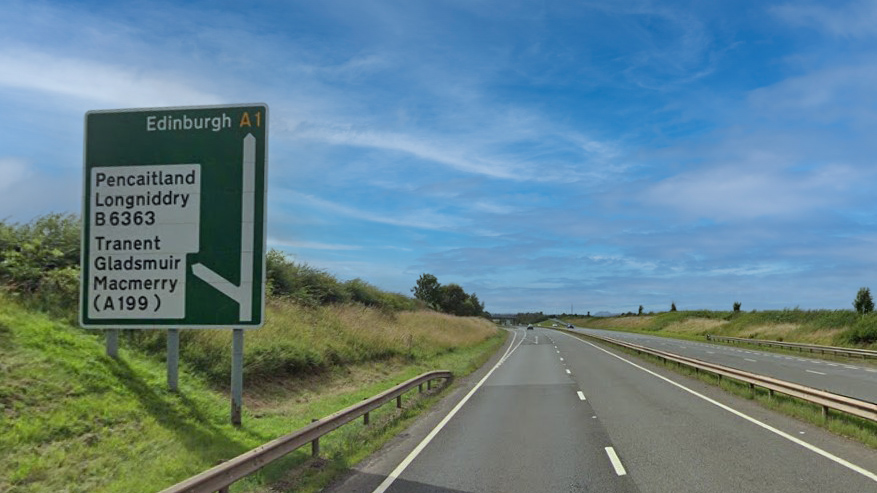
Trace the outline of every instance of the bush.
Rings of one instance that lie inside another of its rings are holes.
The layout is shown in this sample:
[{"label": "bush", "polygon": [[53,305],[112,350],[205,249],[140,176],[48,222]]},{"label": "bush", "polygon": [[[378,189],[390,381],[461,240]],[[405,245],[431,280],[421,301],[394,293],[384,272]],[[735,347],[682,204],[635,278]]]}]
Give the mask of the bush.
[{"label": "bush", "polygon": [[877,343],[877,313],[872,312],[859,318],[856,322],[846,333],[844,337],[847,343],[858,345],[867,345]]},{"label": "bush", "polygon": [[27,224],[14,224],[0,223],[0,282],[13,292],[23,296],[22,300],[58,314],[75,310],[78,298],[80,250],[80,221],[76,214],[49,214],[38,218]]}]

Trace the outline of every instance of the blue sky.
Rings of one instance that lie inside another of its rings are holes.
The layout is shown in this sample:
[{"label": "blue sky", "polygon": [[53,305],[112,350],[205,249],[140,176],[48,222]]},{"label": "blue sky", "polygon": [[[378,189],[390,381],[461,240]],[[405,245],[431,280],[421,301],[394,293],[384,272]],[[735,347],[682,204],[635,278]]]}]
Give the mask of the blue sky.
[{"label": "blue sky", "polygon": [[0,22],[0,218],[23,223],[48,212],[80,212],[83,116],[88,110],[265,102],[270,106],[268,245],[345,280],[359,277],[386,290],[407,293],[424,271],[476,293],[492,312],[543,311],[664,311],[674,301],[680,309],[729,309],[735,300],[746,310],[790,307],[848,309],[859,287],[877,284],[877,1],[781,2],[516,1],[512,0],[398,1],[108,2],[4,0]]}]

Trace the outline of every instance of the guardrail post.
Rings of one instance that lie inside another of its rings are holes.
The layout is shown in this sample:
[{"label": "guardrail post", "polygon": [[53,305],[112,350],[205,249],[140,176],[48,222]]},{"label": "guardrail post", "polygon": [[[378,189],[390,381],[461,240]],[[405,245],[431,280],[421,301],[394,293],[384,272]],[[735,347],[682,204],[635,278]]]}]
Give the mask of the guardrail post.
[{"label": "guardrail post", "polygon": [[419,393],[422,393],[423,391],[423,385],[422,383],[418,385]]},{"label": "guardrail post", "polygon": [[[316,438],[312,441],[312,457],[318,457],[320,452],[319,438],[320,437]],[[315,418],[312,418],[312,422],[315,422],[319,420]]]},{"label": "guardrail post", "polygon": [[428,380],[427,383],[427,389],[430,390],[431,390],[431,384],[432,380]]},{"label": "guardrail post", "polygon": [[365,425],[369,425],[370,421],[370,414],[371,413],[367,412],[363,415],[363,424]]},{"label": "guardrail post", "polygon": [[400,395],[396,397],[396,407],[400,409],[402,408],[402,395]]}]

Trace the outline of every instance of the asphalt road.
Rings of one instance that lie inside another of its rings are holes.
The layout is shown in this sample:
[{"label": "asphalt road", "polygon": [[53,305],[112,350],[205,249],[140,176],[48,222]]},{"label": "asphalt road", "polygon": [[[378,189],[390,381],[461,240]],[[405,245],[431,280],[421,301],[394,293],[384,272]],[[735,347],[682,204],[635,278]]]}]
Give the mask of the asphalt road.
[{"label": "asphalt road", "polygon": [[379,453],[355,467],[352,474],[328,490],[332,492],[636,492],[844,492],[877,491],[877,453],[821,430],[772,413],[707,385],[556,331],[538,328],[531,331],[516,329],[497,367],[490,362],[481,373],[444,401],[439,410],[421,421]]},{"label": "asphalt road", "polygon": [[613,338],[655,349],[768,376],[859,399],[877,403],[877,367],[864,364],[858,364],[852,360],[846,363],[802,356],[763,351],[753,348],[671,339],[641,334],[602,330],[576,328],[574,330]]}]

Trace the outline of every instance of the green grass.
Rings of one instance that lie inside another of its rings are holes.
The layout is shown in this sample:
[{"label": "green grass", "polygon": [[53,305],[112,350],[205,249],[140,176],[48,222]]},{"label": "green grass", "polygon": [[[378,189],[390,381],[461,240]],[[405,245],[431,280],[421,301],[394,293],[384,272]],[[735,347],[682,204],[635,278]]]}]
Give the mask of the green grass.
[{"label": "green grass", "polygon": [[[333,365],[319,373],[304,373],[294,378],[285,372],[282,379],[257,381],[249,373],[245,354],[245,387],[243,427],[230,426],[228,397],[209,372],[200,373],[191,363],[181,366],[179,394],[167,391],[164,359],[129,344],[121,347],[119,361],[106,356],[102,334],[87,332],[46,315],[24,309],[8,299],[0,298],[0,492],[82,491],[121,492],[157,491],[300,427],[427,370],[449,369],[460,375],[470,371],[500,345],[506,333],[496,332],[455,350],[424,343],[423,354],[415,358],[406,353],[350,365]],[[374,450],[418,409],[410,393],[405,402],[413,408],[397,415],[392,404],[383,407],[368,428],[354,422],[327,436],[322,442],[325,465],[297,480],[296,490],[313,491],[341,469]],[[308,447],[234,489],[241,490],[257,489],[267,481],[285,477],[282,467],[310,462]],[[399,342],[406,350],[419,344],[415,342]]]},{"label": "green grass", "polygon": [[578,326],[651,333],[675,337],[703,339],[706,334],[828,345],[873,349],[877,348],[877,312],[862,316],[850,310],[812,310],[786,309],[780,310],[752,312],[712,311],[707,310],[667,312],[649,315],[601,318],[591,317],[564,319]]}]

